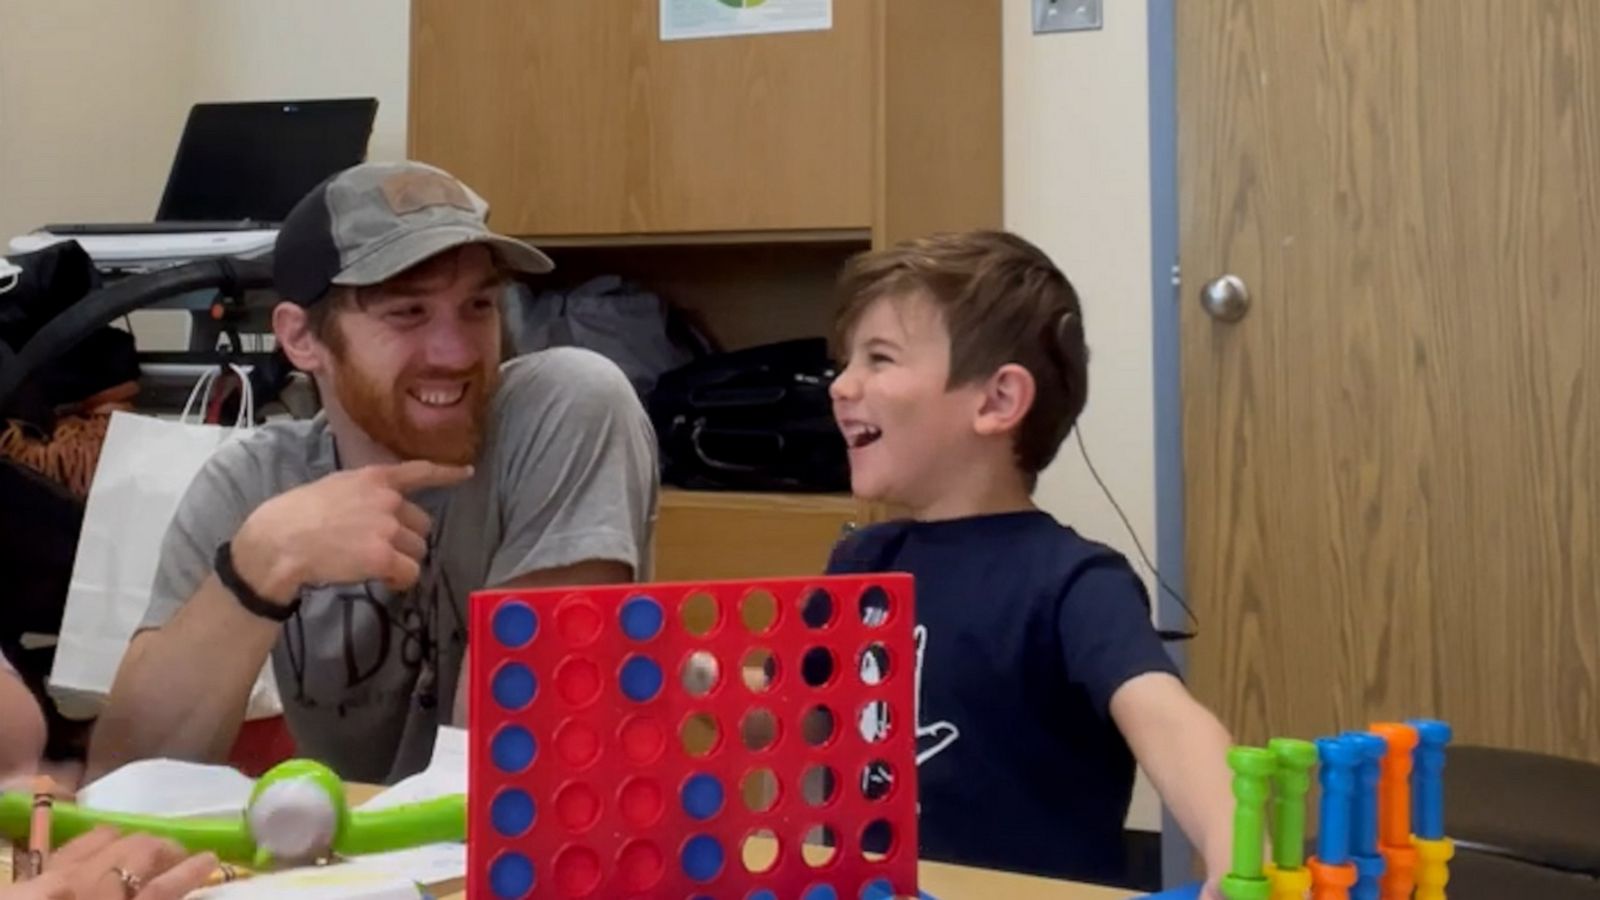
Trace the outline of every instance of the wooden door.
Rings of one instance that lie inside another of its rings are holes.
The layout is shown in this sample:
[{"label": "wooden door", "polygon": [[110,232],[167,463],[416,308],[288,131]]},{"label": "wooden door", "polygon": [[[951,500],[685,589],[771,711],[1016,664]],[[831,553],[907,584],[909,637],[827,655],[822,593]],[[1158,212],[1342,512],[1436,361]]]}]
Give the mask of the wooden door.
[{"label": "wooden door", "polygon": [[[1192,684],[1243,740],[1319,735],[1381,717],[1432,715],[1453,721],[1458,739],[1600,760],[1600,282],[1600,4],[1587,0],[1293,0],[1180,0],[1177,5],[1187,577],[1202,629],[1192,652]],[[1246,318],[1232,324],[1209,317],[1196,300],[1203,284],[1224,272],[1242,277],[1254,297]]]}]

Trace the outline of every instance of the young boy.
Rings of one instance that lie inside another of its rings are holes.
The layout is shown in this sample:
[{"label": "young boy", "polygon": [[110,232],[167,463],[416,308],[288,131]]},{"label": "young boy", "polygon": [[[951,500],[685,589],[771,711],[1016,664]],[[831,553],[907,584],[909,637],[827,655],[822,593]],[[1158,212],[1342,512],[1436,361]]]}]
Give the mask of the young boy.
[{"label": "young boy", "polygon": [[909,519],[866,528],[838,545],[829,573],[905,571],[915,576],[921,850],[923,857],[1086,880],[1113,880],[1124,874],[1123,830],[1138,761],[1205,860],[1210,886],[1227,870],[1231,849],[1230,736],[1215,718],[1187,693],[1155,632],[1143,583],[1121,555],[1058,524],[1031,500],[1038,473],[1053,459],[1087,403],[1087,352],[1080,303],[1070,283],[1040,250],[1012,234],[980,232],[926,238],[853,259],[842,276],[837,331],[844,368],[832,388],[835,417],[848,443],[854,494],[905,509]]}]

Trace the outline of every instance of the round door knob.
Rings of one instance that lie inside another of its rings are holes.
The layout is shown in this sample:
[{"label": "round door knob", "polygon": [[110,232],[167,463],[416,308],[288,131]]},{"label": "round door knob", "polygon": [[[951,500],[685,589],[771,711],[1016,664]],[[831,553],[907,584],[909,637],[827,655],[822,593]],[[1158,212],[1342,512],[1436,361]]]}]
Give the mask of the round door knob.
[{"label": "round door knob", "polygon": [[1234,322],[1241,320],[1247,313],[1251,303],[1251,297],[1247,286],[1241,278],[1232,274],[1224,274],[1208,282],[1201,291],[1201,304],[1208,314],[1221,321]]}]

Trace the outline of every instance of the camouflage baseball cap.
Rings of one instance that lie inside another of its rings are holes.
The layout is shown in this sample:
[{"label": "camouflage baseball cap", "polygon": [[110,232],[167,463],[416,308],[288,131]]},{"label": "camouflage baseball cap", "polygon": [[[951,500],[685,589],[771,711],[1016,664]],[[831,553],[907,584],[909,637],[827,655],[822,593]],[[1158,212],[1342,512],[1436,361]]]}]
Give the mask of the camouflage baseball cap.
[{"label": "camouflage baseball cap", "polygon": [[511,273],[536,274],[550,271],[554,265],[546,255],[524,242],[493,233],[486,226],[488,206],[481,197],[448,173],[427,164],[406,161],[365,163],[340,172],[313,189],[287,214],[276,239],[273,267],[276,291],[285,299],[306,306],[320,300],[332,286],[368,286],[378,284],[446,250],[469,244],[489,246],[501,267]]}]

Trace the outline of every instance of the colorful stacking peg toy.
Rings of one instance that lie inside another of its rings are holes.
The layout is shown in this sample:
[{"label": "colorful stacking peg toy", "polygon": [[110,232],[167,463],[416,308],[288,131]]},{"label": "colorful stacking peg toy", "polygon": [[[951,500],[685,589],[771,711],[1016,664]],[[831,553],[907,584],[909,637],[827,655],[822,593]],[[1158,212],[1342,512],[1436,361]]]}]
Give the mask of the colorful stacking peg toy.
[{"label": "colorful stacking peg toy", "polygon": [[1311,779],[1310,772],[1316,765],[1318,754],[1317,747],[1310,742],[1286,738],[1275,738],[1268,743],[1268,750],[1274,758],[1275,770],[1272,779],[1274,794],[1271,807],[1273,862],[1268,874],[1273,900],[1302,900],[1311,885],[1311,875],[1303,865],[1305,836],[1306,801]]},{"label": "colorful stacking peg toy", "polygon": [[1235,801],[1232,870],[1221,881],[1221,891],[1228,900],[1270,900],[1270,886],[1263,867],[1264,827],[1269,781],[1275,769],[1275,761],[1271,752],[1262,748],[1236,747],[1229,750],[1227,762],[1234,774],[1232,789]]},{"label": "colorful stacking peg toy", "polygon": [[[1228,900],[1433,900],[1444,900],[1454,846],[1444,833],[1443,773],[1446,749],[1453,736],[1448,724],[1433,719],[1373,724],[1369,731],[1355,731],[1308,742],[1283,738],[1272,739],[1266,748],[1234,747],[1228,754],[1235,800],[1232,869],[1220,886]],[[1315,855],[1304,859],[1307,798],[1314,769],[1321,788]],[[1263,837],[1269,809],[1273,853],[1270,863],[1263,862]]]},{"label": "colorful stacking peg toy", "polygon": [[1452,737],[1452,730],[1447,723],[1431,720],[1411,720],[1419,738],[1413,772],[1413,838],[1417,853],[1416,900],[1444,900],[1448,874],[1448,865],[1453,856],[1453,844],[1444,834],[1443,773],[1445,762],[1445,749]]},{"label": "colorful stacking peg toy", "polygon": [[1355,745],[1346,738],[1321,738],[1315,743],[1320,761],[1319,780],[1322,792],[1320,801],[1317,852],[1308,867],[1312,877],[1312,900],[1348,900],[1350,887],[1356,882],[1356,870],[1350,858],[1351,812],[1356,787],[1355,773],[1359,759]]},{"label": "colorful stacking peg toy", "polygon": [[1376,723],[1371,729],[1385,740],[1387,749],[1380,763],[1379,806],[1379,850],[1385,861],[1384,872],[1380,880],[1380,897],[1384,900],[1410,900],[1415,883],[1416,849],[1411,840],[1410,778],[1412,767],[1412,755],[1418,743],[1417,729],[1403,723]]},{"label": "colorful stacking peg toy", "polygon": [[1357,754],[1356,779],[1351,837],[1351,860],[1355,866],[1357,877],[1350,893],[1352,900],[1379,900],[1380,881],[1385,869],[1385,861],[1379,850],[1379,800],[1380,764],[1387,750],[1387,744],[1383,738],[1371,732],[1348,732],[1344,739],[1350,743]]}]

